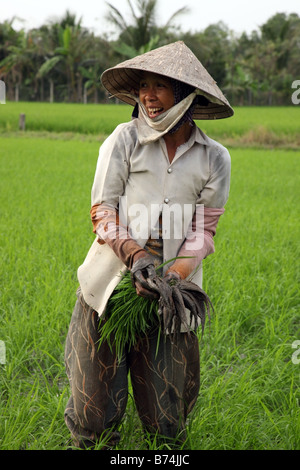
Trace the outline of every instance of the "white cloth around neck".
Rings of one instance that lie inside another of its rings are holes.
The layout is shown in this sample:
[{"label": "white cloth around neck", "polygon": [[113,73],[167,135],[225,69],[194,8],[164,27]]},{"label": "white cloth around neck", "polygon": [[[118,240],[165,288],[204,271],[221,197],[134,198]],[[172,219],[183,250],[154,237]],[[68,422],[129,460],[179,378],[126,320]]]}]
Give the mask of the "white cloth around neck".
[{"label": "white cloth around neck", "polygon": [[[130,94],[125,94],[135,100],[139,107],[138,124],[138,138],[141,145],[145,145],[157,140],[170,131],[179,121],[190,107],[198,93],[195,91],[165,112],[155,118],[150,118],[145,107],[137,96]],[[123,96],[126,95],[122,93]]]}]

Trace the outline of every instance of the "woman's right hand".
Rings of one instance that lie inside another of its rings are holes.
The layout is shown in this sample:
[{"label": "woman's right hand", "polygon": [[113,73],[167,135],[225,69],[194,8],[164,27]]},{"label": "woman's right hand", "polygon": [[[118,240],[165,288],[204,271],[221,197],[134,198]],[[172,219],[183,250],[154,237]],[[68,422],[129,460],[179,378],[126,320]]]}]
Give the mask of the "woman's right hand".
[{"label": "woman's right hand", "polygon": [[134,262],[131,268],[131,275],[132,281],[136,289],[137,295],[153,300],[158,298],[158,294],[152,289],[147,280],[155,279],[153,278],[157,276],[155,268],[154,263],[154,258],[145,251],[136,254],[137,259]]}]

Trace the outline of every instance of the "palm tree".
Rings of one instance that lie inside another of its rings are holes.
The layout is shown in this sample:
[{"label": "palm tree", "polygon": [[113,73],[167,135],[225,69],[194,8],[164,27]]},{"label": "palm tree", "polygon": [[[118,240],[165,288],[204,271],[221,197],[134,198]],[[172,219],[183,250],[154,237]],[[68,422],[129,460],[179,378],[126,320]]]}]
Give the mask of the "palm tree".
[{"label": "palm tree", "polygon": [[13,84],[15,92],[14,97],[15,101],[19,101],[19,93],[20,87],[24,80],[27,85],[31,86],[35,79],[34,68],[36,56],[36,50],[33,36],[30,31],[27,33],[21,29],[17,37],[16,43],[7,46],[6,51],[7,55],[0,63],[0,76],[5,77],[8,83]]},{"label": "palm tree", "polygon": [[161,40],[161,36],[165,36],[172,27],[176,18],[181,15],[189,11],[187,7],[183,7],[173,13],[167,22],[164,26],[158,26],[157,21],[157,0],[136,0],[134,5],[132,0],[127,0],[128,5],[131,13],[131,23],[127,22],[124,16],[115,6],[110,3],[106,2],[109,8],[106,18],[115,28],[119,34],[119,44],[116,43],[115,50],[128,58],[130,58],[147,51],[156,48]]},{"label": "palm tree", "polygon": [[56,46],[49,49],[49,54],[47,54],[44,62],[38,71],[38,77],[42,78],[46,76],[49,78],[50,86],[50,101],[53,101],[53,89],[54,85],[53,76],[59,69],[60,73],[66,75],[68,94],[68,100],[75,101],[81,101],[82,89],[81,91],[82,77],[80,69],[88,53],[91,40],[90,34],[86,29],[81,27],[81,18],[77,23],[74,16],[67,11],[66,15],[61,22],[51,26],[52,32],[52,38],[57,41]]}]

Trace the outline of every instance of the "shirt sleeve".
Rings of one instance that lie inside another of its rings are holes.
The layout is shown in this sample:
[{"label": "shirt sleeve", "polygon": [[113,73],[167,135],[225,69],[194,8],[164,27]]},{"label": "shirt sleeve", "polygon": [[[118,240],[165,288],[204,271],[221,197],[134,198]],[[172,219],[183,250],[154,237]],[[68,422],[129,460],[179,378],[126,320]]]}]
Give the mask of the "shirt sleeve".
[{"label": "shirt sleeve", "polygon": [[222,146],[212,146],[209,152],[209,177],[204,187],[199,196],[197,204],[202,204],[206,207],[213,208],[223,208],[228,200],[230,185],[231,161],[230,155],[227,149]]},{"label": "shirt sleeve", "polygon": [[115,130],[104,142],[100,148],[94,180],[91,195],[91,205],[101,204],[105,203],[110,205],[117,209],[119,202],[119,197],[123,195],[129,172],[129,161],[130,141],[129,137],[124,130],[124,125],[120,125]]}]

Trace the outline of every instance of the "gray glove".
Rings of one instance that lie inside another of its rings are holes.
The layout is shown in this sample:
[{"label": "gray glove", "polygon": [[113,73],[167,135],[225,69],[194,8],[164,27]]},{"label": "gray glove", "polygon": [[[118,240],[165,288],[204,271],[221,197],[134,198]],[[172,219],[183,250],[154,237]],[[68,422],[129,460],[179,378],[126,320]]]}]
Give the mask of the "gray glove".
[{"label": "gray glove", "polygon": [[146,255],[133,263],[131,270],[131,277],[133,284],[136,289],[138,295],[148,298],[152,300],[158,298],[158,294],[151,287],[148,282],[149,279],[154,279],[157,275],[155,270],[153,257],[150,255]]}]

